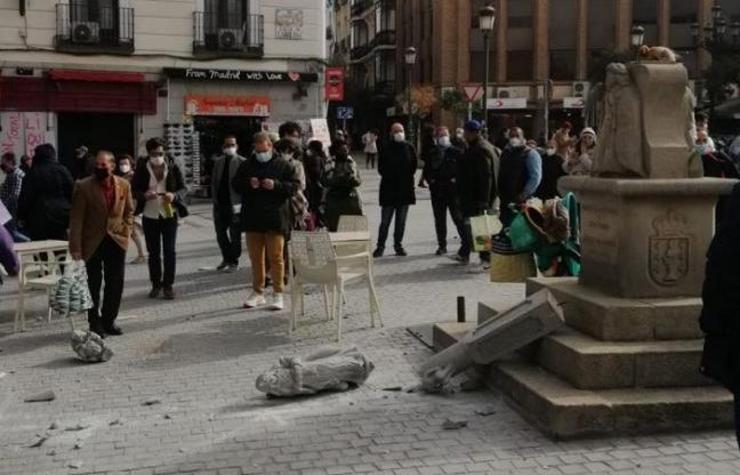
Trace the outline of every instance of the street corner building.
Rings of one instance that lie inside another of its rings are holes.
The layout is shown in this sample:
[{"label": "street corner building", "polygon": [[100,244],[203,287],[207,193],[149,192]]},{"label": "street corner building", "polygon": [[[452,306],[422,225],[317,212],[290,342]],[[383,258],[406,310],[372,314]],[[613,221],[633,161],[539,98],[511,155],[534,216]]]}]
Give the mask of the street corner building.
[{"label": "street corner building", "polygon": [[143,152],[145,140],[155,136],[164,137],[169,151],[184,169],[191,190],[205,189],[210,157],[219,152],[225,134],[235,134],[244,150],[248,150],[255,131],[277,129],[277,124],[290,119],[309,125],[311,119],[326,117],[322,86],[326,28],[324,0],[62,0],[56,1],[0,0],[0,54],[3,60],[0,69],[0,151],[31,155],[36,145],[50,142],[58,147],[60,162],[70,165],[74,158],[74,149],[85,144],[91,153],[103,149],[135,155]]}]

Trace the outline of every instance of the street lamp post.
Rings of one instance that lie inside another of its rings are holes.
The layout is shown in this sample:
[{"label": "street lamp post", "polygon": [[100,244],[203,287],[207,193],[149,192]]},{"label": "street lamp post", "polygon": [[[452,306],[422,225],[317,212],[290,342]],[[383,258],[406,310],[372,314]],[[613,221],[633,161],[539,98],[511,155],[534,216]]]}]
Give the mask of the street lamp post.
[{"label": "street lamp post", "polygon": [[483,134],[486,139],[488,136],[488,126],[487,122],[488,114],[488,90],[489,80],[490,58],[490,35],[494,28],[495,22],[495,8],[489,5],[481,9],[479,13],[479,28],[483,34],[484,46],[484,53],[485,57],[484,66],[483,101],[482,105],[483,115]]},{"label": "street lamp post", "polygon": [[411,93],[413,69],[416,61],[417,51],[412,45],[405,50],[405,62],[408,67],[407,88],[406,93],[407,111],[408,115],[407,120],[407,130],[409,141],[415,145],[414,140],[414,133],[412,113],[412,98]]}]

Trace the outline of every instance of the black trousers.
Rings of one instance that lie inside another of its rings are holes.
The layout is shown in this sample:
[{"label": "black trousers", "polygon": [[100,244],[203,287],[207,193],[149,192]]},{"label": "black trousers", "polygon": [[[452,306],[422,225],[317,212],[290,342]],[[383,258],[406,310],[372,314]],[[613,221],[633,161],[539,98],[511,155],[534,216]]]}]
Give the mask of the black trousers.
[{"label": "black trousers", "polygon": [[176,267],[176,240],[178,224],[177,218],[166,218],[152,219],[144,217],[142,221],[147,250],[149,255],[148,262],[150,278],[153,287],[158,287],[171,288],[174,283]]},{"label": "black trousers", "polygon": [[367,153],[366,154],[366,168],[374,168],[377,154]]},{"label": "black trousers", "polygon": [[[99,326],[110,327],[118,316],[124,284],[126,250],[122,249],[112,238],[107,235],[86,263],[86,268],[88,276],[88,284],[94,305],[88,312],[88,320],[92,331],[96,330]],[[104,281],[104,289],[101,310],[101,287]]]},{"label": "black trousers", "polygon": [[452,193],[436,192],[432,191],[431,196],[431,201],[433,210],[438,247],[441,249],[447,249],[447,213],[448,210],[462,242],[465,234],[462,215],[455,197]]},{"label": "black trousers", "polygon": [[402,243],[405,232],[406,221],[409,209],[409,205],[404,205],[400,206],[383,206],[381,209],[381,221],[379,229],[377,245],[378,249],[384,249],[387,239],[391,222],[395,214],[394,241],[394,247],[398,248],[402,247]]},{"label": "black trousers", "polygon": [[241,239],[241,231],[240,216],[234,213],[232,207],[214,207],[214,223],[217,240],[224,263],[237,265],[242,252]]}]

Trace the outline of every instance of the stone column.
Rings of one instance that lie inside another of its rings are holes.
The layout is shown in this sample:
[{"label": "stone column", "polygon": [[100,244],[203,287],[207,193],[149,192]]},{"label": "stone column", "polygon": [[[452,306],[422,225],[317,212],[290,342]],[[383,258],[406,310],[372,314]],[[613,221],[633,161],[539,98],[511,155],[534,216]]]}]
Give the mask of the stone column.
[{"label": "stone column", "polygon": [[577,58],[576,61],[576,80],[584,80],[587,78],[588,64],[588,26],[589,4],[588,0],[577,0],[577,26],[576,49]]},{"label": "stone column", "polygon": [[548,79],[549,73],[549,0],[532,0],[533,20],[533,62],[534,80],[541,81]]},{"label": "stone column", "polygon": [[616,0],[615,23],[615,43],[617,51],[628,51],[630,48],[630,33],[633,19],[632,0]]},{"label": "stone column", "polygon": [[658,34],[658,45],[668,47],[670,44],[671,9],[671,0],[657,0],[657,12]]},{"label": "stone column", "polygon": [[[697,21],[700,27],[699,30],[699,38],[700,42],[703,42],[705,38],[703,28],[707,23],[711,21],[711,9],[713,5],[713,0],[696,0],[698,4],[697,9]],[[710,58],[706,50],[700,48],[697,57],[697,63],[700,71],[705,71],[709,66]]]},{"label": "stone column", "polygon": [[494,50],[496,67],[494,74],[495,82],[502,83],[506,82],[507,78],[507,55],[508,43],[507,39],[508,27],[508,4],[509,0],[497,0],[497,6],[496,21],[497,25],[495,33],[495,45]]}]

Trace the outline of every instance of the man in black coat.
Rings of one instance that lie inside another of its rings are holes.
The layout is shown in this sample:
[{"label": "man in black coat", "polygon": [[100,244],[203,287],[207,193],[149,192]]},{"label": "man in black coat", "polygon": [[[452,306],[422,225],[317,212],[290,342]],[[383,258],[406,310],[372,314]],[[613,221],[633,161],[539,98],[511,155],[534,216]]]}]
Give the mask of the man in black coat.
[{"label": "man in black coat", "polygon": [[447,214],[448,210],[461,238],[465,235],[464,231],[463,220],[458,203],[456,186],[457,168],[463,152],[458,148],[452,145],[449,129],[445,127],[439,127],[435,134],[435,147],[429,153],[424,165],[422,179],[428,183],[430,191],[435,224],[435,228],[438,244],[436,255],[440,256],[447,253]]},{"label": "man in black coat", "polygon": [[381,223],[379,229],[377,247],[373,255],[377,258],[383,255],[391,221],[395,214],[394,247],[397,256],[406,256],[407,254],[402,245],[409,206],[415,204],[414,176],[417,168],[417,159],[416,152],[413,146],[405,140],[404,127],[399,123],[394,123],[391,127],[391,142],[379,152],[378,170],[381,177],[379,198],[381,209]]},{"label": "man in black coat", "polygon": [[18,220],[22,227],[33,241],[51,239],[66,240],[74,181],[67,168],[58,163],[55,148],[50,144],[43,144],[35,147],[33,162],[33,166],[24,179],[18,205]]},{"label": "man in black coat", "polygon": [[[472,246],[472,234],[469,222],[471,217],[482,215],[492,211],[496,195],[495,162],[497,153],[492,144],[481,136],[482,124],[474,119],[465,124],[465,139],[468,145],[463,157],[459,162],[457,178],[457,189],[462,215],[465,220],[465,234],[462,238],[461,249],[452,259],[464,264],[468,264]],[[489,253],[480,253],[481,261],[485,262],[489,260]]]},{"label": "man in black coat", "polygon": [[704,286],[702,295],[703,307],[700,318],[700,326],[705,335],[705,341],[701,367],[701,371],[733,392],[735,404],[735,425],[738,442],[740,447],[740,383],[740,319],[740,280],[737,276],[737,272],[740,267],[740,194],[740,185],[735,185],[726,207],[724,215],[708,251]]}]

